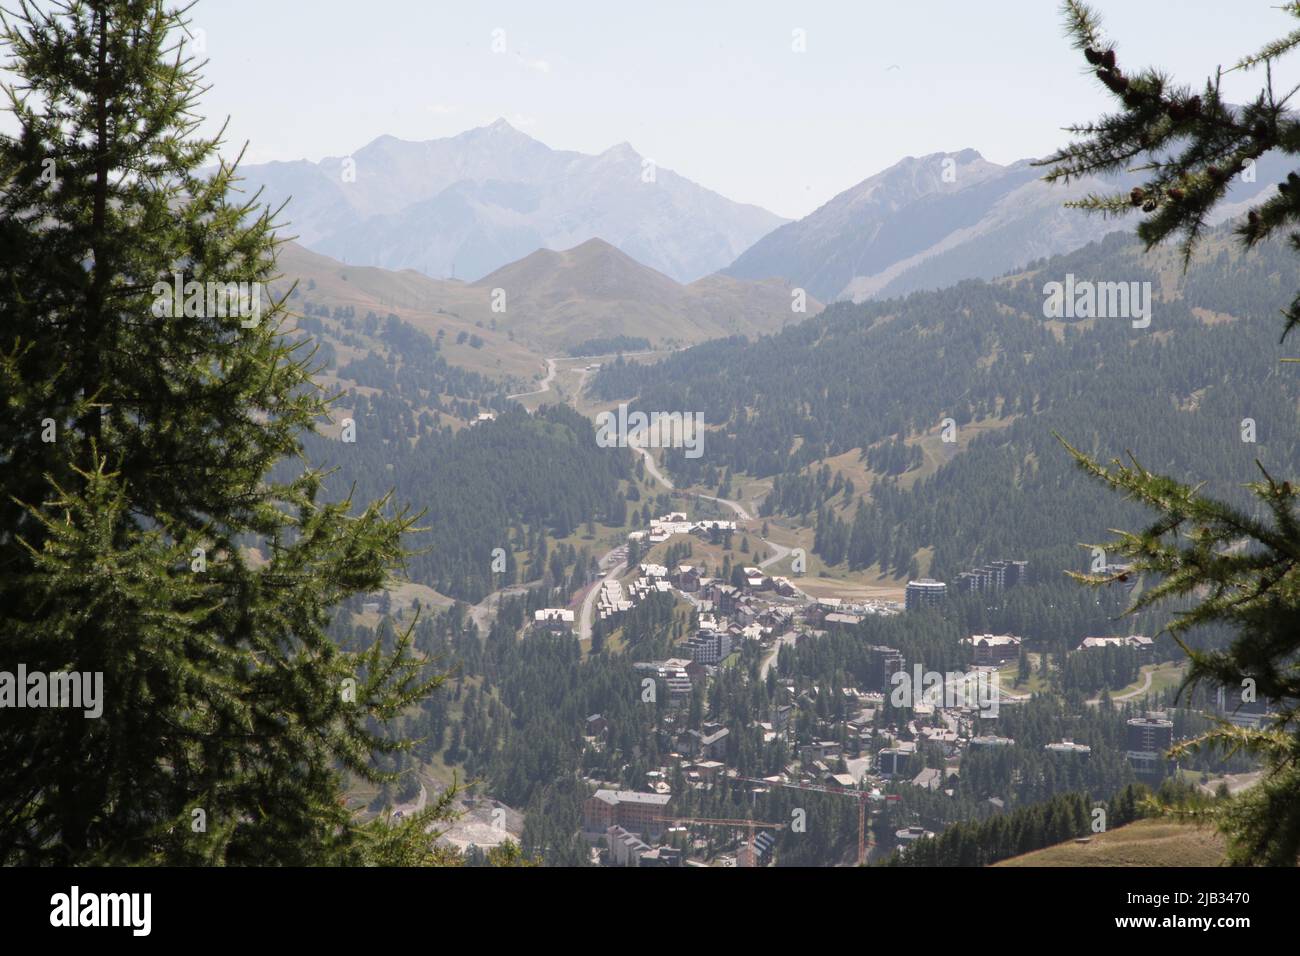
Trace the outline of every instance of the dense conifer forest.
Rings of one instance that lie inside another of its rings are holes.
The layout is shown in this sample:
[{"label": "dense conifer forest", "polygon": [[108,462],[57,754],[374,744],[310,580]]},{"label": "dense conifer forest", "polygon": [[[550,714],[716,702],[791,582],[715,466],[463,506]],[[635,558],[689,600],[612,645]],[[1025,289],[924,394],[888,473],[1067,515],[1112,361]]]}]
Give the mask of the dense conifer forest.
[{"label": "dense conifer forest", "polygon": [[[944,579],[979,562],[1015,554],[1042,570],[1085,569],[1088,556],[1077,543],[1104,540],[1109,528],[1136,524],[1142,512],[1079,473],[1055,435],[1104,460],[1132,453],[1152,472],[1184,474],[1231,501],[1247,501],[1242,485],[1259,477],[1256,460],[1271,471],[1288,474],[1300,458],[1295,433],[1294,366],[1278,365],[1274,356],[1280,283],[1293,265],[1290,251],[1276,243],[1242,254],[1220,229],[1183,277],[1174,256],[1159,273],[1132,238],[1119,234],[1074,253],[1031,264],[1023,275],[994,282],[966,281],[944,290],[859,305],[836,303],[818,318],[751,342],[731,340],[706,343],[651,364],[621,358],[602,367],[590,387],[602,399],[634,400],[635,408],[702,411],[709,425],[707,455],[693,460],[670,448],[665,458],[675,481],[715,486],[725,471],[776,480],[764,513],[800,516],[818,527],[817,551],[827,562],[907,574],[919,549],[934,548],[929,573]],[[1068,275],[1114,281],[1151,281],[1157,293],[1150,328],[1136,329],[1124,318],[1046,321],[1042,286]],[[832,476],[823,460],[853,451],[874,476],[870,488]],[[952,444],[941,440],[945,420],[951,420]],[[1178,289],[1167,301],[1158,295],[1167,284]],[[927,455],[934,464],[915,480]]]}]

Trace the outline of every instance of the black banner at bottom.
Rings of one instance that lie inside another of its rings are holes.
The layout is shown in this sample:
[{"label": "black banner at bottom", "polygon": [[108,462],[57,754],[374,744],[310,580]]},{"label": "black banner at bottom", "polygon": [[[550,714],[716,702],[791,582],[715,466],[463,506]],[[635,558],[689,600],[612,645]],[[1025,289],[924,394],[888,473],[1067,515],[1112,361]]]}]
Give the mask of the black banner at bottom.
[{"label": "black banner at bottom", "polygon": [[858,926],[877,941],[917,941],[917,932],[990,932],[1028,939],[1023,933],[1050,932],[1057,938],[1130,937],[1140,944],[1197,934],[1223,944],[1261,931],[1273,939],[1293,925],[1300,880],[1297,870],[1100,868],[902,869],[693,869],[671,873],[654,870],[440,868],[436,869],[0,869],[0,917],[7,939],[77,934],[81,942],[196,944],[274,940],[371,943],[396,931],[447,943],[465,934],[544,945],[594,938],[627,940],[630,926],[681,933],[717,931],[799,936],[820,920],[835,933]]}]

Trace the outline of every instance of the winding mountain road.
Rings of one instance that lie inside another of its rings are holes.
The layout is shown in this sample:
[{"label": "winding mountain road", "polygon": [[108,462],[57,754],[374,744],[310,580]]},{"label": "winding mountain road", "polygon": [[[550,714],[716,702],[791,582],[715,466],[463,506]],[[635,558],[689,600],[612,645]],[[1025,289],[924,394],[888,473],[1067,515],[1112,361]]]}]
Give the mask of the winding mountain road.
[{"label": "winding mountain road", "polygon": [[541,388],[523,393],[518,393],[506,396],[509,399],[516,399],[545,393],[550,390],[557,373],[557,368],[556,359],[552,358],[546,359],[548,372],[541,384]]},{"label": "winding mountain road", "polygon": [[470,607],[469,616],[478,628],[481,634],[485,635],[490,627],[491,621],[499,606],[501,599],[506,596],[517,596],[526,593],[530,583],[535,585],[536,581],[522,584],[513,585],[490,593],[477,604]]},{"label": "winding mountain road", "polygon": [[[1144,694],[1150,689],[1152,682],[1153,671],[1149,669],[1144,671],[1144,679],[1142,685],[1132,691],[1122,694],[1111,696],[1112,703],[1119,703]],[[1086,703],[1090,705],[1099,705],[1101,702],[1101,696],[1087,700]]]},{"label": "winding mountain road", "polygon": [[[628,445],[641,454],[645,462],[647,471],[668,490],[675,490],[674,484],[659,469],[653,457],[646,448],[637,443],[637,437],[633,435],[628,437]],[[692,493],[695,497],[717,503],[729,509],[742,521],[751,521],[755,520],[749,511],[737,501],[699,493]],[[765,538],[759,538],[773,553],[758,564],[758,568],[765,568],[782,560],[791,553],[792,549]],[[808,595],[796,587],[794,593],[807,600],[811,600]]]},{"label": "winding mountain road", "polygon": [[760,682],[766,681],[769,671],[776,661],[782,646],[793,646],[797,639],[797,632],[789,631],[779,637],[768,654],[764,659],[760,667]]},{"label": "winding mountain road", "polygon": [[753,519],[749,512],[741,505],[737,502],[730,500],[697,493],[696,497],[706,500],[714,501],[729,508],[742,520],[748,521]]},{"label": "winding mountain road", "polygon": [[639,439],[638,433],[634,433],[627,438],[628,446],[640,453],[644,460],[646,469],[656,481],[670,491],[675,490],[673,482],[661,472],[654,458],[645,447],[638,443]]}]

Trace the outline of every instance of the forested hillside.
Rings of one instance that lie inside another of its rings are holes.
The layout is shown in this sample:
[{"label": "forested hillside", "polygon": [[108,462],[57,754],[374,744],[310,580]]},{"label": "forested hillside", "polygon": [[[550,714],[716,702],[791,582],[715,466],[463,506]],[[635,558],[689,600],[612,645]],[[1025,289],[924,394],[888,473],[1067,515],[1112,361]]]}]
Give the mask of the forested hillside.
[{"label": "forested hillside", "polygon": [[[354,487],[357,500],[372,500],[392,491],[395,501],[426,512],[409,544],[417,550],[408,563],[409,578],[450,596],[476,601],[491,591],[522,579],[535,580],[548,573],[553,586],[585,583],[590,558],[566,554],[556,566],[544,537],[565,538],[592,520],[621,526],[627,513],[620,482],[630,476],[631,456],[598,447],[589,421],[566,406],[546,406],[534,416],[516,407],[491,420],[460,430],[403,430],[407,410],[389,400],[358,398],[353,414],[358,438],[354,444],[318,435],[305,441],[306,454],[316,463],[337,467],[325,489],[332,495],[346,496]],[[505,571],[493,572],[494,549],[504,550]],[[515,552],[529,553],[522,567]]]},{"label": "forested hillside", "polygon": [[[425,513],[410,541],[409,579],[449,596],[477,601],[492,590],[520,581],[542,579],[569,592],[585,583],[591,556],[550,550],[546,538],[565,538],[590,521],[624,524],[626,504],[619,483],[630,475],[630,455],[597,446],[590,421],[566,406],[545,406],[533,417],[507,398],[503,384],[446,362],[442,335],[432,336],[393,315],[360,317],[346,307],[329,308],[303,296],[298,324],[324,370],[322,380],[338,397],[331,419],[304,440],[304,453],[314,464],[335,469],[326,482],[326,494],[369,501],[393,492],[393,501]],[[504,570],[493,570],[496,548],[504,551]]]},{"label": "forested hillside", "polygon": [[[1238,486],[1259,476],[1255,461],[1286,475],[1296,463],[1294,366],[1279,363],[1277,311],[1290,295],[1291,253],[1275,244],[1243,257],[1222,229],[1208,241],[1185,276],[1172,249],[1143,256],[1135,240],[1119,235],[995,282],[968,281],[951,288],[878,303],[832,305],[822,316],[749,344],[736,340],[706,343],[650,367],[627,359],[606,366],[592,382],[592,392],[604,400],[631,399],[642,410],[700,411],[711,427],[702,457],[687,460],[679,450],[668,450],[665,461],[678,482],[716,485],[724,471],[780,478],[770,508],[818,521],[817,551],[829,562],[907,573],[919,548],[933,548],[932,574],[946,576],[980,561],[1014,553],[1041,569],[1079,568],[1087,557],[1077,542],[1106,540],[1108,528],[1137,524],[1139,512],[1078,472],[1054,434],[1103,459],[1134,453],[1145,468],[1202,479],[1214,493],[1244,502]],[[1154,313],[1148,328],[1135,328],[1127,318],[1045,320],[1043,285],[1070,275],[1101,282],[1151,281]],[[848,452],[864,463],[872,486],[838,480],[819,462]],[[1253,420],[1256,441],[1243,441],[1244,419]]]}]

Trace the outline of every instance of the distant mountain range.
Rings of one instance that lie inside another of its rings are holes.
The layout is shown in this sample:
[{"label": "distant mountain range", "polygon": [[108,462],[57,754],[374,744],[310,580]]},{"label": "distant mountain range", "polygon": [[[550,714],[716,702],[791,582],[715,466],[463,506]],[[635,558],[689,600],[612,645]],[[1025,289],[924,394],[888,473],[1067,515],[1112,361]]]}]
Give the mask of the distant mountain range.
[{"label": "distant mountain range", "polygon": [[[508,284],[520,311],[499,320],[549,346],[588,337],[648,331],[654,341],[695,342],[708,335],[771,331],[787,319],[789,289],[797,286],[819,301],[879,299],[946,287],[968,278],[994,278],[1042,258],[1071,251],[1133,224],[1084,214],[1063,204],[1088,193],[1129,189],[1136,177],[1085,178],[1063,187],[1042,182],[1043,169],[1026,159],[1004,166],[987,161],[973,149],[908,158],[844,191],[801,220],[790,222],[756,206],[737,204],[664,168],[654,168],[625,142],[596,156],[552,149],[500,120],[453,137],[418,143],[382,136],[350,157],[244,166],[245,190],[261,189],[271,205],[290,200],[283,217],[301,245],[346,264],[405,270],[492,287]],[[1213,222],[1231,215],[1286,174],[1276,159],[1264,158],[1253,183],[1238,181]],[[552,287],[530,288],[524,276],[547,273]],[[759,287],[731,285],[735,280],[774,280]]]},{"label": "distant mountain range", "polygon": [[[779,276],[828,302],[840,298],[860,301],[946,287],[967,278],[993,278],[1037,259],[1077,249],[1114,231],[1131,231],[1134,223],[1092,216],[1063,205],[1090,192],[1109,192],[1137,185],[1137,178],[1084,178],[1066,186],[1043,183],[1044,170],[1025,159],[1004,167],[988,161],[972,148],[958,152],[909,157],[841,193],[805,218],[783,225],[758,241],[724,271],[731,276],[759,279]],[[1233,195],[1213,222],[1233,214],[1241,202],[1274,185],[1285,170],[1265,168],[1262,160],[1254,183],[1236,182]]]},{"label": "distant mountain range", "polygon": [[765,234],[787,221],[759,207],[736,203],[641,157],[627,142],[595,155],[552,149],[501,120],[449,138],[414,143],[384,135],[348,157],[241,166],[246,191],[263,190],[263,199],[273,205],[290,200],[282,218],[303,246],[347,263],[419,271],[436,278],[455,277],[471,281],[539,249],[569,249],[595,237],[605,240],[642,263],[678,281],[689,282],[719,270]]}]

